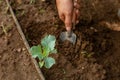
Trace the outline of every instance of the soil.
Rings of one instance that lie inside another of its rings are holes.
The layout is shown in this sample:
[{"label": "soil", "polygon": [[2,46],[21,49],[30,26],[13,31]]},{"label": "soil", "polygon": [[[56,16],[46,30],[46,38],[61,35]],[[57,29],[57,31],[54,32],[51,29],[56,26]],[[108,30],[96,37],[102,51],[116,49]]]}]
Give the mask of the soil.
[{"label": "soil", "polygon": [[7,5],[6,5],[5,1],[0,1],[0,80],[41,80],[38,73],[35,68],[34,63],[33,65],[31,58],[30,60],[30,56],[27,51],[27,50],[24,45],[22,40],[18,32],[17,31],[16,27],[12,18],[9,12],[8,11]]},{"label": "soil", "polygon": [[110,29],[114,27],[114,24],[118,26],[115,27],[119,27],[119,19],[117,15],[118,7],[119,9],[120,1],[118,0],[107,0],[103,1],[99,0],[89,0],[89,2],[86,1],[88,0],[81,0],[81,11],[80,22],[73,31],[77,34],[77,40],[75,45],[74,45],[67,41],[63,42],[61,42],[59,38],[59,34],[63,31],[65,31],[64,24],[59,20],[57,12],[54,1],[47,1],[34,0],[36,1],[32,3],[31,4],[29,0],[23,0],[25,1],[19,0],[14,0],[10,2],[16,15],[22,27],[24,33],[30,45],[31,46],[39,44],[41,40],[45,35],[50,34],[55,35],[57,39],[56,46],[58,50],[58,54],[52,56],[56,59],[56,64],[50,69],[49,70],[44,68],[41,69],[46,79],[47,80],[120,80],[120,36],[120,32],[114,31]]}]

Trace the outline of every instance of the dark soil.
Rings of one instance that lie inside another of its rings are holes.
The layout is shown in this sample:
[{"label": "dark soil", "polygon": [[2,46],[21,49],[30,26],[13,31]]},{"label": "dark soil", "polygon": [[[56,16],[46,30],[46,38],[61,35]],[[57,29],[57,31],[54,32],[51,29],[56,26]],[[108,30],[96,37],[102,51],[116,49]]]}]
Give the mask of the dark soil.
[{"label": "dark soil", "polygon": [[17,31],[16,27],[10,14],[6,12],[9,10],[8,9],[6,4],[4,0],[3,2],[2,0],[0,2],[0,80],[41,80],[38,73],[37,72],[34,65],[31,60],[21,38],[20,37],[19,33]]},{"label": "dark soil", "polygon": [[81,13],[80,22],[73,31],[77,34],[77,41],[75,45],[73,45],[67,41],[63,42],[60,41],[59,36],[60,32],[65,31],[63,23],[59,20],[57,13],[56,7],[55,6],[55,2],[51,1],[49,1],[43,2],[38,0],[34,3],[30,3],[30,1],[28,0],[20,1],[22,0],[18,0],[11,2],[13,8],[25,34],[28,41],[31,46],[39,44],[41,39],[46,35],[49,34],[55,35],[57,39],[56,48],[57,46],[58,52],[59,54],[53,56],[56,60],[56,64],[50,69],[49,70],[44,68],[41,69],[46,79],[47,80],[120,80],[120,32],[110,30],[109,28],[114,27],[113,23],[119,26],[119,20],[117,16],[117,11],[120,5],[119,0],[81,0]]}]

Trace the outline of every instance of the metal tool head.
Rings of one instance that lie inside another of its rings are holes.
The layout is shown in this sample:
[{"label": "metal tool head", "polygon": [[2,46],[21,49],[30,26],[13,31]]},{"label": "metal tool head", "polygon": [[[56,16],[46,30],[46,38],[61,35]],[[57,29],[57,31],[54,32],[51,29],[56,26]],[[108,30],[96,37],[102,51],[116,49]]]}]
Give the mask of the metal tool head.
[{"label": "metal tool head", "polygon": [[67,40],[74,44],[76,43],[76,34],[71,31],[72,32],[69,32],[65,31],[67,32],[62,32],[60,35],[60,39],[63,41]]}]

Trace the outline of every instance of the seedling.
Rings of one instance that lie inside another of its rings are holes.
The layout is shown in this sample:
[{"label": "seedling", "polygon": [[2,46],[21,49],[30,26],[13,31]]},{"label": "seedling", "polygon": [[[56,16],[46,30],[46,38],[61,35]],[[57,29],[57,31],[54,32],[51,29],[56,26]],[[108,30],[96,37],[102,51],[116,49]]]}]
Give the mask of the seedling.
[{"label": "seedling", "polygon": [[2,27],[2,32],[7,36],[8,36],[8,32],[12,29],[12,25],[11,24],[7,25],[5,25],[4,26],[3,21],[0,26]]},{"label": "seedling", "polygon": [[56,40],[55,36],[49,35],[47,36],[45,36],[41,41],[41,46],[40,44],[36,46],[31,47],[31,51],[33,59],[34,58],[38,58],[39,60],[39,62],[38,62],[41,69],[44,65],[45,68],[51,68],[55,63],[55,59],[51,57],[48,56],[53,53],[57,53],[57,50],[55,48],[55,44]]},{"label": "seedling", "polygon": [[3,21],[1,26],[3,30],[3,31],[7,37],[7,33],[8,34],[6,29],[4,25],[3,26]]},{"label": "seedling", "polygon": [[83,51],[80,53],[84,55],[82,56],[89,58],[93,56],[95,54],[93,52],[89,53],[87,51]]},{"label": "seedling", "polygon": [[36,1],[37,0],[30,0],[30,4],[34,4]]}]

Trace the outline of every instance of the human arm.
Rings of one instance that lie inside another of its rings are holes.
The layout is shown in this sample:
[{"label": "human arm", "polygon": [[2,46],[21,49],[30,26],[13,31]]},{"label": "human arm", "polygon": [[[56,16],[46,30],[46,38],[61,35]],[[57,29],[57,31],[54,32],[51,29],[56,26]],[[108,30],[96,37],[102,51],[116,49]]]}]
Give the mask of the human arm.
[{"label": "human arm", "polygon": [[72,29],[72,24],[74,23],[78,23],[79,12],[79,8],[78,10],[79,6],[76,2],[78,1],[76,0],[56,0],[57,10],[58,8],[58,13],[60,18],[65,24],[66,30],[69,31]]}]

